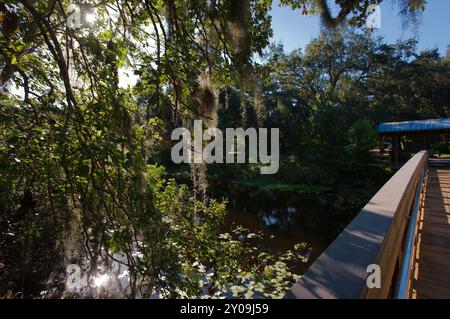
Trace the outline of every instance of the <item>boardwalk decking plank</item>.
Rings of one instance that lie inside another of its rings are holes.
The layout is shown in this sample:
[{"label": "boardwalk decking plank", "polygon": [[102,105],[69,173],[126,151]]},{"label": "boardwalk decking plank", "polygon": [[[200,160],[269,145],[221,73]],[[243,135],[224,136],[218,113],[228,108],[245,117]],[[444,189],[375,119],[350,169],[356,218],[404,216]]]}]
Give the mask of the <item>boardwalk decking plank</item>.
[{"label": "boardwalk decking plank", "polygon": [[412,282],[413,298],[425,299],[434,298],[450,298],[450,168],[447,169],[430,167],[428,177],[426,188],[426,193],[423,213],[419,222],[418,233],[418,240],[415,264],[415,274]]}]

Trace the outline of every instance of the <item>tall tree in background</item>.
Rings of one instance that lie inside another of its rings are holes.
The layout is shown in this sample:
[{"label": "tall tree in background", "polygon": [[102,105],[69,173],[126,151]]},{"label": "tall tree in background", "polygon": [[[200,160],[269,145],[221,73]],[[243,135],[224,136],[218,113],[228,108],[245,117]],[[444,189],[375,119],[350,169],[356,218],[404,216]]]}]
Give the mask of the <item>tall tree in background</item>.
[{"label": "tall tree in background", "polygon": [[[325,26],[330,27],[336,27],[346,22],[347,22],[355,26],[362,26],[365,22],[367,17],[370,12],[368,10],[371,5],[377,4],[381,4],[384,0],[338,0],[334,1],[322,0],[281,0],[280,4],[292,7],[294,9],[302,9],[302,14],[309,14],[320,15]],[[389,0],[393,3],[398,5],[401,14],[404,19],[404,23],[407,24],[410,22],[417,22],[418,13],[424,10],[427,0]],[[337,9],[337,13],[333,16],[333,7],[329,4],[333,4]]]}]

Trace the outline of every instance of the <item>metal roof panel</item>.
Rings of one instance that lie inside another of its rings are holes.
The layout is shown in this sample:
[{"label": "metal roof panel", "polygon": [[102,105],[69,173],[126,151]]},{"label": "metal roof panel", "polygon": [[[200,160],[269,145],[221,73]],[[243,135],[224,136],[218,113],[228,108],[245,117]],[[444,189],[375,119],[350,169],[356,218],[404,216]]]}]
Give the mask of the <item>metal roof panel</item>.
[{"label": "metal roof panel", "polygon": [[378,131],[381,133],[409,132],[417,131],[440,130],[450,129],[450,118],[443,118],[439,119],[433,119],[413,121],[393,122],[389,122],[379,124]]}]

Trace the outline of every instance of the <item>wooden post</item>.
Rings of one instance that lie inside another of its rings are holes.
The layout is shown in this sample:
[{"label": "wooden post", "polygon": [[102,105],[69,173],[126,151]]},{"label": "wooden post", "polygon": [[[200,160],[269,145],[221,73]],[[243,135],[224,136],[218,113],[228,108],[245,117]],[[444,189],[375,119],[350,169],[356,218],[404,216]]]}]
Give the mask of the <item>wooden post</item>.
[{"label": "wooden post", "polygon": [[394,162],[395,168],[398,168],[399,154],[398,155],[399,143],[399,134],[395,134],[393,144],[394,158]]},{"label": "wooden post", "polygon": [[382,156],[384,152],[384,139],[382,134],[381,133],[379,139],[379,143],[380,155]]}]

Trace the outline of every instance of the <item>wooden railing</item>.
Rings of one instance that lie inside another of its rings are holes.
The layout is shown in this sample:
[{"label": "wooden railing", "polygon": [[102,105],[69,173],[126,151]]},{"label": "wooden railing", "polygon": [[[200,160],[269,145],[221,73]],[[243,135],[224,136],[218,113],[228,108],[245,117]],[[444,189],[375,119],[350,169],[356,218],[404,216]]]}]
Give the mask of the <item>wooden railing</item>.
[{"label": "wooden railing", "polygon": [[[402,259],[402,251],[407,231],[408,220],[411,213],[420,177],[427,164],[428,155],[426,151],[421,151],[408,161],[377,193],[318,259],[311,266],[301,278],[290,290],[284,298],[389,298],[393,296],[397,278],[397,272]],[[380,288],[369,288],[365,281],[372,272],[368,272],[368,265],[378,265],[380,270]]]}]

